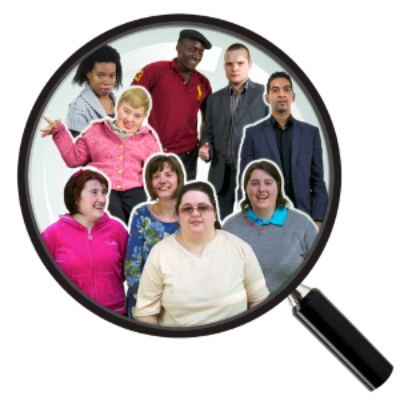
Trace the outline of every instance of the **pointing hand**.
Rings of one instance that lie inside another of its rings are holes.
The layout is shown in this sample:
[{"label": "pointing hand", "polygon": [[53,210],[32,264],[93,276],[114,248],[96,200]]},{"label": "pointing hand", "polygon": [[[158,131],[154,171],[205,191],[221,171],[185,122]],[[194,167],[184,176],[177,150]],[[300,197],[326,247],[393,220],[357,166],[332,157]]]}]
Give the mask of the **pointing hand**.
[{"label": "pointing hand", "polygon": [[49,124],[45,129],[41,129],[40,132],[42,132],[41,136],[44,137],[48,135],[61,124],[61,119],[60,119],[56,121],[52,121],[44,116],[43,117]]}]

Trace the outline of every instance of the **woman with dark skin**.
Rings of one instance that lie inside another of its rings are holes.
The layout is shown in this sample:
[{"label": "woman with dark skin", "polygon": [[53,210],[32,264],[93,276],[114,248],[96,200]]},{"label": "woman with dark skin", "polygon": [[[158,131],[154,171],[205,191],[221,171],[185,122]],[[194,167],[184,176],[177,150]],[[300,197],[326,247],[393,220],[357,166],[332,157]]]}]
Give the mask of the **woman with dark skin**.
[{"label": "woman with dark skin", "polygon": [[111,179],[111,191],[108,211],[127,225],[132,209],[138,204],[144,202],[147,198],[143,186],[143,179],[142,175],[143,165],[150,155],[161,151],[157,136],[152,132],[148,126],[142,126],[150,108],[150,98],[147,92],[141,87],[136,87],[126,90],[120,97],[117,107],[115,120],[106,119],[95,122],[74,142],[60,119],[55,121],[42,117],[49,123],[48,127],[40,130],[42,138],[51,135],[67,166],[71,168],[87,165],[98,169]]},{"label": "woman with dark skin", "polygon": [[77,137],[88,127],[91,122],[108,117],[114,118],[115,112],[116,99],[112,89],[118,89],[122,84],[122,67],[120,61],[120,55],[115,49],[107,45],[100,48],[83,60],[80,64],[73,79],[73,84],[84,85],[84,89],[76,99],[70,104],[68,113],[66,119],[66,125],[73,137]]}]

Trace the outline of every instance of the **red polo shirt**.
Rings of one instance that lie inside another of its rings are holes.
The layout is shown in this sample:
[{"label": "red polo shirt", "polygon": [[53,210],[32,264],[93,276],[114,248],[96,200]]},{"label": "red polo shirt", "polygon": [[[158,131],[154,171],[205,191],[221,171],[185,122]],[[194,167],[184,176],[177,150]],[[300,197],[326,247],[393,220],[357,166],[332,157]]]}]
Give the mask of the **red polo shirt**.
[{"label": "red polo shirt", "polygon": [[209,81],[204,75],[196,71],[194,71],[188,84],[187,85],[179,69],[175,58],[171,61],[162,61],[150,64],[144,67],[136,76],[133,80],[131,85],[140,85],[144,87],[151,93],[152,99],[152,107],[149,118],[149,123],[157,133],[163,146],[168,152],[179,153],[186,152],[193,149],[198,144],[197,119],[197,115],[200,109],[205,110],[205,98],[213,92]]}]

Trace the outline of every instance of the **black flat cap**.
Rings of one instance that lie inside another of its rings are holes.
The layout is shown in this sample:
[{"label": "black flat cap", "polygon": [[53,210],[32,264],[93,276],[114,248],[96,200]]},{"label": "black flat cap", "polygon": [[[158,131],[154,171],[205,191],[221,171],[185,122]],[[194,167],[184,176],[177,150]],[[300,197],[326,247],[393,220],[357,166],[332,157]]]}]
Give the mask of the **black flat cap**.
[{"label": "black flat cap", "polygon": [[180,35],[178,41],[183,40],[181,39],[188,38],[195,39],[199,41],[204,44],[205,49],[211,49],[212,45],[201,33],[195,30],[187,29],[180,31]]}]

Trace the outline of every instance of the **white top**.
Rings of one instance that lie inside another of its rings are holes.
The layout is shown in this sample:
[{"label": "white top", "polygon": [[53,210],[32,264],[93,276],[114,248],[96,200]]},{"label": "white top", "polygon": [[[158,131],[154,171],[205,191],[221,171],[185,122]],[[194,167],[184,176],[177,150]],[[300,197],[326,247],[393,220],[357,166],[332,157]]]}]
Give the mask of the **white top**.
[{"label": "white top", "polygon": [[251,247],[241,239],[225,231],[217,230],[217,235],[212,241],[206,244],[201,258],[197,258],[185,249],[177,240],[175,234],[163,240],[153,247],[146,262],[140,284],[135,316],[142,316],[159,315],[159,325],[181,327],[201,325],[215,322],[232,317],[247,310],[247,304],[262,300],[269,294],[260,265]]}]

